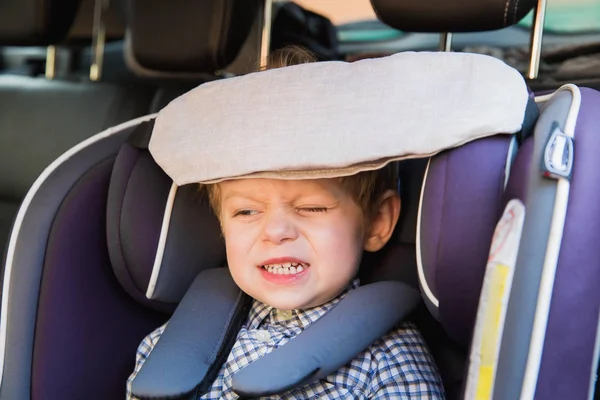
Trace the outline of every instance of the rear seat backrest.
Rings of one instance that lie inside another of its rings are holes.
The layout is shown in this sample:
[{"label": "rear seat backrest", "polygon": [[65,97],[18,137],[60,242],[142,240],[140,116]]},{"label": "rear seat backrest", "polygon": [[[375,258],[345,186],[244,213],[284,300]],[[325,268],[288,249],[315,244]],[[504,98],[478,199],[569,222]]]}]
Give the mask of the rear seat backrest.
[{"label": "rear seat backrest", "polygon": [[144,115],[150,107],[153,95],[152,88],[136,88],[136,90],[104,84],[51,81],[40,78],[4,75],[0,77],[0,109],[2,113],[0,120],[0,148],[4,152],[0,158],[0,188],[3,198],[14,201],[20,201],[42,170],[66,150],[97,132],[136,116]]},{"label": "rear seat backrest", "polygon": [[[147,86],[118,86],[105,83],[96,83],[65,80],[48,80],[43,77],[33,77],[0,73],[0,249],[4,249],[9,230],[20,203],[37,176],[57,157],[73,146],[94,134],[109,127],[147,113],[152,103],[154,89]],[[46,1],[43,8],[35,1],[13,1],[14,12],[4,13],[0,17],[0,44],[7,45],[17,44],[38,45],[57,44],[64,41],[77,10],[78,2],[66,2]]]}]

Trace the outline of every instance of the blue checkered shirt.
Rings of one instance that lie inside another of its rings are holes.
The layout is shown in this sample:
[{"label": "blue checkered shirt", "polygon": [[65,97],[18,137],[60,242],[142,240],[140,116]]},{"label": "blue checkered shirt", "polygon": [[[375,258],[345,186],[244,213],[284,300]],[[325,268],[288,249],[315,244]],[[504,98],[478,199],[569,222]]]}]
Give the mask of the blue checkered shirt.
[{"label": "blue checkered shirt", "polygon": [[[444,399],[444,391],[433,360],[420,333],[412,323],[405,322],[374,343],[345,366],[323,379],[276,396],[263,397],[263,399],[407,399]],[[332,301],[312,309],[288,311],[278,310],[255,300],[249,314],[247,321],[241,329],[232,350],[209,391],[199,399],[237,399],[238,395],[231,388],[232,376],[247,365],[288,342],[323,315],[351,290],[359,286],[356,279],[345,292]],[[127,382],[127,400],[133,400],[137,398],[131,394],[131,383],[161,336],[167,324],[154,331],[143,340],[137,351],[135,368]]]}]

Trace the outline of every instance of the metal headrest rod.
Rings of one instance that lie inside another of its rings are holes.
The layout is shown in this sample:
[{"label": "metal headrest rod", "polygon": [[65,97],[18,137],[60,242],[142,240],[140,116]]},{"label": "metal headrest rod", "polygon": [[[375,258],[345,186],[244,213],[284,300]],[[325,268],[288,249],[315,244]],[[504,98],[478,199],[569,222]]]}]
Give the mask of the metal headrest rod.
[{"label": "metal headrest rod", "polygon": [[538,0],[538,3],[534,13],[534,21],[531,34],[530,55],[530,63],[527,75],[527,79],[536,79],[538,76],[541,56],[543,33],[545,18],[547,0]]},{"label": "metal headrest rod", "polygon": [[451,51],[452,39],[452,33],[446,32],[447,33],[442,33],[440,37],[439,51],[445,52],[449,52]]},{"label": "metal headrest rod", "polygon": [[46,79],[52,80],[55,76],[56,66],[56,57],[57,51],[56,46],[52,45],[48,46],[47,45],[46,54],[45,75]]},{"label": "metal headrest rod", "polygon": [[90,70],[90,81],[96,81],[100,80],[102,72],[105,41],[106,32],[104,16],[109,4],[109,0],[95,0],[94,14],[93,27],[92,48],[93,49]]},{"label": "metal headrest rod", "polygon": [[260,50],[260,67],[262,68],[266,66],[267,61],[269,54],[271,36],[272,18],[273,0],[265,0],[264,5],[262,25],[261,43]]}]

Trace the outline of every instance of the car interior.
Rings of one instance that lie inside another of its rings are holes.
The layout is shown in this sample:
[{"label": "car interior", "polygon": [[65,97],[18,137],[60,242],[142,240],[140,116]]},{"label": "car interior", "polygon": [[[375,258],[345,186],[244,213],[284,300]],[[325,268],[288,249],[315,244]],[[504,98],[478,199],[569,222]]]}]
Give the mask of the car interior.
[{"label": "car interior", "polygon": [[[252,0],[162,0],[0,0],[0,245],[4,248],[2,268],[2,305],[0,309],[0,399],[123,399],[126,381],[134,366],[136,348],[144,336],[168,320],[200,272],[225,266],[225,252],[218,222],[195,185],[178,188],[150,156],[148,142],[156,113],[174,99],[200,84],[255,72],[270,51],[292,44],[309,48],[323,61],[354,61],[408,51],[455,51],[488,54],[505,61],[525,76],[531,95],[522,129],[517,135],[485,138],[431,157],[398,162],[402,212],[394,237],[383,251],[365,256],[360,274],[362,284],[390,280],[405,282],[422,293],[422,300],[411,316],[423,334],[440,371],[448,399],[477,398],[509,399],[594,398],[596,389],[600,295],[596,294],[600,201],[593,164],[600,149],[597,121],[600,104],[600,32],[597,27],[568,32],[543,29],[546,0],[497,2],[492,0],[370,0],[376,20],[336,24],[324,13],[290,1]],[[519,199],[526,205],[527,215],[502,332],[493,390],[488,397],[470,397],[469,386],[473,354],[473,339],[490,248],[499,219],[510,200]],[[569,168],[538,171],[547,143],[562,139],[558,164]],[[555,251],[551,280],[548,271],[550,248]],[[600,9],[594,2],[594,14],[600,21]],[[538,363],[531,367],[534,349]],[[531,339],[541,330],[541,341]]]}]

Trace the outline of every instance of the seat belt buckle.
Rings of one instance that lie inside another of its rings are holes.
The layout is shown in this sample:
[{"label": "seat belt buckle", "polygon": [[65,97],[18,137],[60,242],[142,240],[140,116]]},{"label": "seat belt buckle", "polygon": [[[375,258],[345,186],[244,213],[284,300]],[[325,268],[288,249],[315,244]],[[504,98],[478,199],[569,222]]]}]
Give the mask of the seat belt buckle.
[{"label": "seat belt buckle", "polygon": [[543,154],[541,169],[544,177],[555,179],[563,178],[570,181],[572,175],[572,171],[574,154],[574,138],[564,133],[559,126],[558,122],[554,121],[551,127],[551,133],[548,138]]}]

